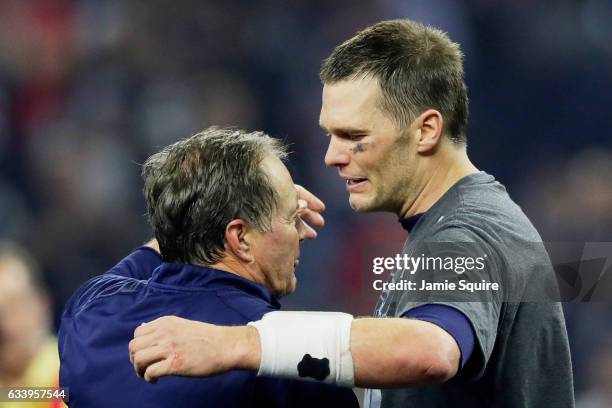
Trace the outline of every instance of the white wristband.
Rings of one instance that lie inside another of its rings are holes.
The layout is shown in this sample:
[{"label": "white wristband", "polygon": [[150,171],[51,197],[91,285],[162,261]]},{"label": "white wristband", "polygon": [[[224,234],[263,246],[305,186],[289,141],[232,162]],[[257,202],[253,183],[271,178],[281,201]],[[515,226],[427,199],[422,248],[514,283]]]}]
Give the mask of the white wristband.
[{"label": "white wristband", "polygon": [[273,377],[317,381],[348,387],[354,387],[354,372],[352,356],[350,350],[350,335],[353,316],[345,313],[333,312],[304,312],[277,311],[266,314],[261,320],[248,323],[259,331],[261,345],[261,363],[257,376],[269,376]]}]

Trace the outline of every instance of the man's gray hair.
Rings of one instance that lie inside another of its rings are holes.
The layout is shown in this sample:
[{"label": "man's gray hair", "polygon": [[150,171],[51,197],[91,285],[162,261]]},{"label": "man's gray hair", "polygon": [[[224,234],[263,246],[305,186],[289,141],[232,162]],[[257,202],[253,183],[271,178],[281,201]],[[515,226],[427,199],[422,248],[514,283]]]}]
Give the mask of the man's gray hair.
[{"label": "man's gray hair", "polygon": [[160,246],[162,258],[167,262],[207,265],[216,264],[223,252],[226,225],[234,219],[242,219],[249,225],[261,231],[270,230],[273,214],[277,208],[279,197],[261,166],[262,159],[271,155],[283,160],[287,155],[286,146],[280,141],[260,132],[246,132],[242,130],[211,127],[188,138],[175,143],[148,158],[143,167],[144,191],[149,221]]}]

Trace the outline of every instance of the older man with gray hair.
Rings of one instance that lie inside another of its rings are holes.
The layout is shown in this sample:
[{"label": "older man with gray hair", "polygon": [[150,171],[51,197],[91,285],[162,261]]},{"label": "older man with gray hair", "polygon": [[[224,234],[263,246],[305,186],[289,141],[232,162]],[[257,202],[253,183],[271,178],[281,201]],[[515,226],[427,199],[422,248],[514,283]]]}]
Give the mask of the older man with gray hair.
[{"label": "older man with gray hair", "polygon": [[[278,298],[293,292],[296,286],[295,274],[302,240],[313,236],[313,231],[303,223],[301,216],[307,209],[299,199],[305,192],[296,188],[282,160],[286,157],[286,149],[281,142],[260,132],[247,133],[239,130],[211,128],[164,149],[147,160],[143,167],[144,189],[149,218],[157,240],[135,251],[108,272],[89,281],[74,295],[65,308],[60,331],[61,385],[70,388],[70,407],[168,407],[242,407],[357,406],[356,397],[351,390],[328,385],[286,380],[258,378],[254,372],[236,370],[208,379],[184,378],[163,378],[155,387],[137,379],[128,358],[127,347],[135,327],[162,315],[169,314],[198,321],[227,325],[241,325],[262,318],[263,314],[280,309]],[[162,349],[171,346],[161,343],[157,346]],[[204,348],[207,340],[201,339]]]}]

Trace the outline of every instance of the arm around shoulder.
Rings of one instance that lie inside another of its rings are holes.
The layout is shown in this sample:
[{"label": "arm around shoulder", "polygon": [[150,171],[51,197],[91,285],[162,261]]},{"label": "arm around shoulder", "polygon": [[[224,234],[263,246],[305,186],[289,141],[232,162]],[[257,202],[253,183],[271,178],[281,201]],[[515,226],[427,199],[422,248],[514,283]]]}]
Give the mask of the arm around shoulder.
[{"label": "arm around shoulder", "polygon": [[[263,370],[265,375],[285,378],[304,379],[310,375],[290,373],[296,370],[294,364],[311,350],[332,350],[342,342],[336,342],[342,335],[333,335],[330,342],[322,342],[320,336],[325,337],[331,330],[329,325],[322,328],[319,322],[326,312],[276,312],[278,317],[296,316],[307,324],[300,330],[310,332],[310,336],[299,336],[306,342],[299,347],[282,340],[292,336],[296,326],[270,326],[264,332],[267,336],[261,337],[261,326],[257,330],[252,326],[224,327],[167,316],[138,327],[129,346],[131,360],[138,374],[151,382],[164,375],[209,376],[222,373],[232,369],[242,369],[262,372],[263,361],[268,359],[267,366],[288,368],[280,375],[270,374],[271,370]],[[333,369],[337,362],[341,367],[355,369],[349,375],[351,381],[345,381],[361,387],[380,388],[392,388],[443,382],[453,377],[458,371],[460,356],[459,348],[452,336],[436,325],[423,321],[400,318],[366,318],[349,321],[345,317],[331,315],[327,320],[332,323],[341,319],[348,324],[347,348],[353,360],[347,366],[345,357],[328,355]],[[348,377],[342,371],[330,377],[329,369],[321,380],[335,378],[334,382],[343,385],[336,379]],[[334,346],[321,348],[321,343]],[[312,357],[320,357],[317,352]],[[300,372],[299,364],[296,372]]]},{"label": "arm around shoulder", "polygon": [[351,350],[355,373],[355,384],[360,387],[377,388],[393,388],[444,382],[455,376],[458,371],[460,360],[460,350],[453,337],[435,324],[423,321],[401,318],[361,318],[353,321],[351,336]]}]

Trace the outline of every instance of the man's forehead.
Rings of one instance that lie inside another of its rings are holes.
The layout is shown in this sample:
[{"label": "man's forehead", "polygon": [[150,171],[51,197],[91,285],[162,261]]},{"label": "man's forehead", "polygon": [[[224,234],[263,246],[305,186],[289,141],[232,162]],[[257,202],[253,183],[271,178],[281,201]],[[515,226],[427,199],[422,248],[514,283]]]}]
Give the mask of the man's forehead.
[{"label": "man's forehead", "polygon": [[280,198],[284,206],[290,205],[293,211],[298,199],[298,194],[294,184],[290,173],[288,169],[282,161],[276,157],[272,156],[267,156],[262,162],[262,166],[270,179],[273,186]]},{"label": "man's forehead", "polygon": [[322,106],[319,121],[321,127],[328,130],[333,130],[338,127],[346,131],[366,128],[371,121],[373,115],[377,115],[383,113],[378,109],[378,104],[380,93],[380,89],[377,80],[371,77],[347,80],[323,85]]},{"label": "man's forehead", "polygon": [[292,183],[291,189],[287,188],[276,189],[279,198],[280,210],[281,214],[293,214],[298,208],[298,195],[297,191]]}]

